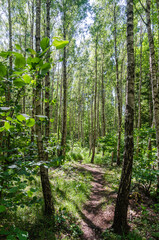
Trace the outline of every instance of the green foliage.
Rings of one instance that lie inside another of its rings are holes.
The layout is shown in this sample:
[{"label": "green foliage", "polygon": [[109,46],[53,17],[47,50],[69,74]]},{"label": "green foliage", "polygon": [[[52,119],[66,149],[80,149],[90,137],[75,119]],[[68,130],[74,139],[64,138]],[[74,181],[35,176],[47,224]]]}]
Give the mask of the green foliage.
[{"label": "green foliage", "polygon": [[49,38],[47,37],[45,38],[43,38],[40,43],[40,46],[43,52],[45,50],[49,47]]},{"label": "green foliage", "polygon": [[0,76],[3,77],[7,74],[7,72],[6,68],[4,64],[0,62]]},{"label": "green foliage", "polygon": [[14,54],[16,58],[15,59],[15,66],[18,68],[23,68],[24,67],[26,63],[25,58],[22,54],[17,53],[13,53],[13,56]]},{"label": "green foliage", "polygon": [[0,213],[1,213],[6,211],[6,207],[4,205],[0,205]]},{"label": "green foliage", "polygon": [[138,231],[135,231],[131,232],[127,235],[125,235],[121,236],[114,233],[110,230],[106,230],[103,234],[102,237],[103,235],[103,240],[110,240],[108,239],[117,240],[135,240],[133,239],[138,240],[143,240],[144,238],[139,235]]},{"label": "green foliage", "polygon": [[60,40],[62,39],[58,37],[54,37],[53,40],[53,46],[57,47],[55,48],[57,49],[61,49],[65,47],[69,42],[69,41],[64,40]]},{"label": "green foliage", "polygon": [[22,230],[16,227],[12,226],[10,228],[6,227],[6,229],[3,227],[0,228],[0,236],[2,236],[2,235],[6,237],[6,240],[15,240],[17,239],[22,240],[26,240],[30,239],[28,237],[28,232]]},{"label": "green foliage", "polygon": [[[138,135],[139,137],[139,151],[138,155],[137,152],[134,157],[134,161],[133,174],[137,182],[141,183],[144,187],[146,192],[150,194],[151,191],[155,191],[155,187],[157,184],[158,169],[157,168],[156,154],[157,148],[156,150],[155,130],[150,128],[144,127],[146,128],[141,128],[140,131],[136,131],[135,133],[135,137],[136,139]],[[148,144],[150,137],[151,139],[151,150],[148,150]]]}]

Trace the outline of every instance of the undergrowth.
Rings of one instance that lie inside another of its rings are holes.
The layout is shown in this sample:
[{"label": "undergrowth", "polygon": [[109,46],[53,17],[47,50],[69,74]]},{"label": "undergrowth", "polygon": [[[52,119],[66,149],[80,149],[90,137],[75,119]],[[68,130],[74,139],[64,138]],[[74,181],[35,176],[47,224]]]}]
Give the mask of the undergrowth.
[{"label": "undergrowth", "polygon": [[[7,211],[7,215],[1,215],[3,219],[0,226],[0,239],[14,240],[18,239],[23,240],[40,240],[69,239],[79,239],[82,234],[78,223],[79,219],[78,211],[82,208],[83,203],[87,200],[90,193],[91,187],[90,183],[91,179],[91,175],[87,173],[80,172],[72,162],[65,162],[65,164],[55,169],[55,168],[50,169],[50,181],[51,183],[55,206],[55,228],[53,228],[53,220],[44,216],[41,206],[44,206],[41,189],[40,182],[40,178],[38,175],[30,184],[30,186],[25,189],[27,197],[28,204],[22,204],[15,209]],[[33,199],[36,200],[34,204]]]}]

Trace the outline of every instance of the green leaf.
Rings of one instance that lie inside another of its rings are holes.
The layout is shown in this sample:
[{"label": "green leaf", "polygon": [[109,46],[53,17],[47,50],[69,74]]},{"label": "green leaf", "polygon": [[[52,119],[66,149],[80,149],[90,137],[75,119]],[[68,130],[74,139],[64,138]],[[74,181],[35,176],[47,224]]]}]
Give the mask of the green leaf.
[{"label": "green leaf", "polygon": [[52,45],[56,47],[56,49],[61,49],[65,47],[69,42],[70,41],[63,40],[59,39],[61,38],[55,37],[52,39],[54,40]]},{"label": "green leaf", "polygon": [[1,213],[6,211],[6,207],[2,205],[0,205],[0,213]]},{"label": "green leaf", "polygon": [[49,70],[51,66],[50,63],[47,63],[43,64],[41,67],[40,65],[41,70]]},{"label": "green leaf", "polygon": [[5,121],[5,122],[4,126],[6,130],[9,130],[11,128],[11,124],[10,126],[9,122]]},{"label": "green leaf", "polygon": [[41,48],[43,51],[47,48],[49,47],[49,38],[47,37],[45,38],[43,38],[40,43]]},{"label": "green leaf", "polygon": [[5,127],[0,127],[0,132],[3,132],[5,129]]},{"label": "green leaf", "polygon": [[26,50],[26,51],[31,53],[32,55],[36,55],[36,51],[32,50],[34,49],[29,48],[27,49]]},{"label": "green leaf", "polygon": [[32,192],[36,192],[39,191],[35,188],[31,188],[30,191]]},{"label": "green leaf", "polygon": [[26,120],[26,119],[23,115],[19,115],[15,117],[21,122]]},{"label": "green leaf", "polygon": [[25,66],[26,62],[25,57],[21,54],[17,54],[16,52],[15,57],[16,55],[15,64],[17,68],[21,68]]},{"label": "green leaf", "polygon": [[33,127],[35,124],[35,120],[33,118],[29,118],[26,122],[26,125],[29,127]]},{"label": "green leaf", "polygon": [[50,122],[53,123],[54,121],[54,119],[50,119]]},{"label": "green leaf", "polygon": [[39,63],[41,59],[37,57],[33,58],[32,57],[31,63]]},{"label": "green leaf", "polygon": [[14,121],[13,120],[11,117],[7,117],[6,120],[10,121]]},{"label": "green leaf", "polygon": [[7,73],[7,71],[5,65],[0,62],[0,76],[4,77]]},{"label": "green leaf", "polygon": [[15,44],[16,49],[18,50],[22,50],[21,46],[19,44]]},{"label": "green leaf", "polygon": [[44,75],[48,72],[51,66],[50,63],[46,63],[41,66],[40,67],[42,71],[41,74]]},{"label": "green leaf", "polygon": [[6,58],[10,55],[9,52],[2,51],[1,53],[0,51],[0,56],[4,58]]},{"label": "green leaf", "polygon": [[23,75],[24,82],[27,84],[29,84],[31,82],[31,78],[28,74],[24,74],[26,75]]},{"label": "green leaf", "polygon": [[26,85],[25,84],[25,83],[23,79],[19,78],[18,78],[13,81],[13,82],[15,86],[20,88]]},{"label": "green leaf", "polygon": [[32,197],[33,193],[33,192],[29,190],[28,192],[27,190],[28,197]]}]

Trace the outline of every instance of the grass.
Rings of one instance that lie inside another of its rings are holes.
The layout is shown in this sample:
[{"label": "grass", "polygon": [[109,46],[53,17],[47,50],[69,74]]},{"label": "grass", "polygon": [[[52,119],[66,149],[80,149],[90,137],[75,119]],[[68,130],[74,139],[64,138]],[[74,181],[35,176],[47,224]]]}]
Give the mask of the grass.
[{"label": "grass", "polygon": [[[3,230],[0,234],[6,239],[7,234],[11,236],[11,238],[7,238],[7,240],[11,239],[16,240],[20,231],[25,231],[28,235],[30,240],[39,240],[70,239],[76,239],[78,240],[82,233],[79,226],[79,217],[78,212],[82,207],[83,203],[86,202],[90,193],[91,189],[90,180],[91,182],[91,175],[88,173],[78,171],[74,163],[69,161],[70,162],[65,162],[65,164],[55,169],[50,169],[49,174],[55,206],[55,228],[53,228],[53,220],[48,218],[43,215],[43,208],[44,204],[43,201],[40,181],[40,177],[36,175],[35,181],[28,182],[29,187],[26,187],[24,195],[25,196],[24,203],[12,210],[7,212],[7,215],[4,215],[0,227],[0,231]],[[35,203],[31,202],[34,199],[36,199]],[[25,238],[20,238],[23,240],[28,239],[27,237]],[[8,233],[3,231],[7,229]]]},{"label": "grass", "polygon": [[79,171],[72,162],[67,162],[66,164],[55,170],[50,173],[50,178],[51,184],[53,187],[53,194],[55,198],[56,204],[58,206],[62,208],[66,208],[67,211],[72,213],[72,215],[78,217],[78,212],[76,207],[81,208],[83,203],[87,200],[90,193],[91,186],[90,183],[91,179],[91,175],[88,173],[84,173]]},{"label": "grass", "polygon": [[[55,228],[53,228],[52,220],[43,215],[43,208],[44,204],[43,201],[40,181],[40,177],[36,175],[35,180],[27,183],[28,187],[24,189],[23,200],[24,203],[10,211],[8,210],[6,215],[2,216],[3,220],[1,221],[0,228],[9,233],[14,238],[9,238],[14,240],[19,238],[24,240],[28,239],[27,234],[28,234],[30,240],[70,240],[68,239],[75,240],[81,239],[82,234],[79,223],[80,219],[79,211],[81,211],[83,205],[89,198],[91,190],[91,184],[92,177],[90,173],[85,171],[80,171],[76,166],[76,162],[82,161],[82,163],[90,163],[89,149],[75,146],[73,151],[70,151],[67,155],[67,160],[61,167],[50,169],[49,173],[55,205]],[[158,231],[159,227],[159,219],[157,215],[159,208],[159,203],[152,203],[148,205],[149,198],[147,201],[142,194],[143,201],[139,204],[134,201],[136,200],[131,200],[129,210],[128,218],[132,231],[126,236],[119,236],[107,229],[103,234],[103,240],[109,239],[142,240],[148,239],[151,240],[159,239]],[[105,189],[109,196],[104,196],[102,208],[105,209],[110,205],[115,204],[115,199],[111,194],[115,193],[116,195],[119,185],[121,172],[121,168],[115,166],[111,166],[111,156],[108,158],[102,156],[102,152],[98,152],[95,157],[95,164],[103,165],[105,172],[104,179],[105,177]],[[2,239],[6,239],[7,234],[1,234]],[[133,179],[133,183],[135,183],[135,179]],[[25,181],[24,177],[22,180]]]}]

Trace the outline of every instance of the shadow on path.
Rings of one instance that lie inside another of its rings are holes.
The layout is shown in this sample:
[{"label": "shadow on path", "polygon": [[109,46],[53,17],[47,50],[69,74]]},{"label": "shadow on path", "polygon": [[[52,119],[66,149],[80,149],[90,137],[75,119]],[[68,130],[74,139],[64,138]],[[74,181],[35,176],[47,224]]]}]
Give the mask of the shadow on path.
[{"label": "shadow on path", "polygon": [[89,164],[76,164],[75,167],[77,167],[81,172],[87,171],[91,173],[93,178],[91,183],[92,187],[92,189],[90,197],[87,203],[84,205],[82,210],[80,210],[77,205],[76,207],[81,217],[81,228],[84,234],[82,238],[84,240],[101,240],[102,238],[102,233],[103,231],[111,226],[113,220],[114,210],[114,206],[111,204],[113,203],[109,204],[108,203],[110,199],[114,199],[114,192],[112,198],[111,196],[111,192],[106,190],[105,188],[104,173],[103,169],[98,166]]}]

